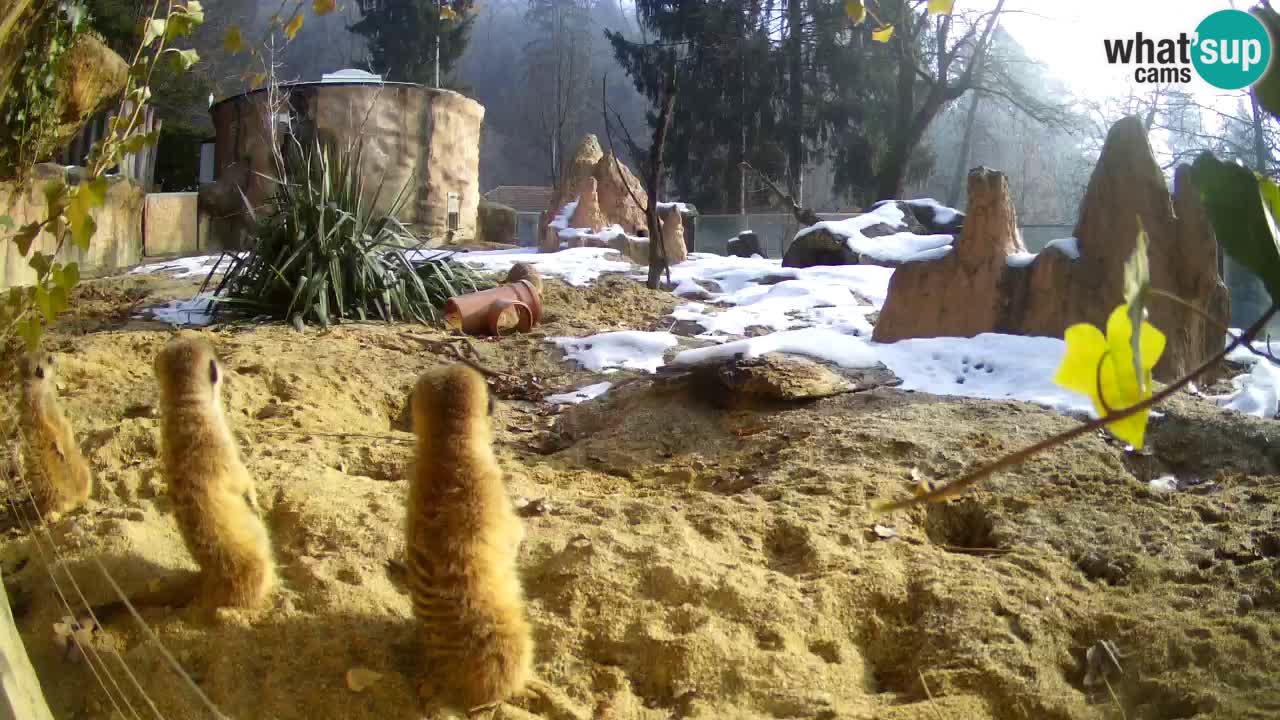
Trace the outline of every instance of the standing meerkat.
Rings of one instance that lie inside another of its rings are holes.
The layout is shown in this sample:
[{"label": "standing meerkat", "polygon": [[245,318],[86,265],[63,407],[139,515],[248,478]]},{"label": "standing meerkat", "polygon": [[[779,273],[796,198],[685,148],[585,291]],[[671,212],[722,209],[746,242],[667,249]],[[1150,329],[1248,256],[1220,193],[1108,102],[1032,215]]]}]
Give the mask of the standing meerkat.
[{"label": "standing meerkat", "polygon": [[81,506],[92,493],[92,475],[74,436],[73,428],[59,407],[55,385],[56,365],[54,356],[41,350],[24,355],[21,365],[22,384],[20,413],[27,482],[34,504],[40,515],[50,520]]},{"label": "standing meerkat", "polygon": [[178,336],[161,350],[153,363],[160,390],[162,465],[181,535],[201,570],[195,589],[196,601],[207,607],[256,607],[266,601],[275,583],[274,560],[266,527],[260,515],[253,481],[243,464],[223,411],[221,396],[223,369],[210,344],[197,336]]},{"label": "standing meerkat", "polygon": [[491,708],[523,690],[531,678],[533,645],[515,560],[525,532],[505,489],[503,475],[492,449],[491,401],[483,376],[462,364],[427,371],[417,380],[411,402],[416,448],[407,507],[406,564],[415,617],[422,623],[427,676],[420,689],[428,706],[470,713]]}]

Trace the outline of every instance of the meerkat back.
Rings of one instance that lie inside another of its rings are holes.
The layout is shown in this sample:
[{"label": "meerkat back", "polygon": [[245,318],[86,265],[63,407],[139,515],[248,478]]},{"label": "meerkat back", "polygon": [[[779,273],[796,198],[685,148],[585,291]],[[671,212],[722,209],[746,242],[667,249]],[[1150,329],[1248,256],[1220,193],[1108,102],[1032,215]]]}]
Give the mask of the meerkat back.
[{"label": "meerkat back", "polygon": [[418,379],[411,402],[416,445],[407,512],[406,560],[415,616],[422,626],[427,675],[421,689],[427,704],[465,712],[494,706],[522,690],[531,677],[533,646],[515,561],[524,530],[510,503],[493,450],[490,426],[490,398],[482,376],[460,364],[426,372]]},{"label": "meerkat back", "polygon": [[43,517],[69,512],[87,501],[92,491],[92,475],[76,441],[72,427],[60,408],[56,391],[56,361],[54,355],[39,351],[26,354],[21,364],[22,378],[22,396],[20,417],[28,485],[36,508]]},{"label": "meerkat back", "polygon": [[196,601],[206,606],[256,607],[268,597],[276,579],[268,534],[260,513],[251,476],[242,462],[222,409],[221,390],[223,371],[210,344],[197,337],[180,335],[161,350],[153,364],[160,391],[162,463],[180,532],[202,572]]}]

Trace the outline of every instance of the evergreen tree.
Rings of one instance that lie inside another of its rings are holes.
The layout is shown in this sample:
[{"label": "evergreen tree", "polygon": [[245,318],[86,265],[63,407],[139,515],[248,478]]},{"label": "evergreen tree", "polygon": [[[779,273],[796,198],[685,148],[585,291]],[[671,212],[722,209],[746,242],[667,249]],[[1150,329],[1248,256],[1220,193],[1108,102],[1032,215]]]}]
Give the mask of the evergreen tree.
[{"label": "evergreen tree", "polygon": [[389,81],[411,82],[432,85],[436,84],[437,50],[439,58],[439,77],[442,85],[465,49],[473,19],[471,12],[474,0],[362,0],[363,18],[349,28],[367,40],[371,67]]}]

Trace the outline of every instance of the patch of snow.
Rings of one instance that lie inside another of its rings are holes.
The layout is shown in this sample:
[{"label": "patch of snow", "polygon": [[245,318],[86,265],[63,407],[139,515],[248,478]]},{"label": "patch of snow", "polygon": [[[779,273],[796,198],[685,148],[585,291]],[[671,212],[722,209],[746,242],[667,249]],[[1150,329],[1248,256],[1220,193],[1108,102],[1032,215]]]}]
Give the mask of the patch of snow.
[{"label": "patch of snow", "polygon": [[[1234,391],[1223,396],[1205,396],[1217,405],[1249,415],[1266,419],[1275,418],[1280,412],[1280,367],[1267,360],[1254,362],[1250,372],[1232,379]],[[1263,360],[1255,356],[1249,355],[1257,360]]]},{"label": "patch of snow", "polygon": [[678,345],[676,336],[665,332],[617,331],[602,333],[580,338],[561,337],[548,339],[565,351],[566,358],[576,361],[588,370],[610,372],[620,368],[641,370],[652,373],[665,363],[665,351]]},{"label": "patch of snow", "polygon": [[1174,492],[1178,489],[1178,484],[1176,478],[1170,475],[1154,479],[1149,482],[1149,487],[1151,491],[1160,494],[1166,494]]},{"label": "patch of snow", "polygon": [[177,326],[196,327],[206,326],[212,322],[213,297],[211,293],[203,293],[189,299],[171,301],[163,306],[143,308],[137,317],[150,317],[155,320]]},{"label": "patch of snow", "polygon": [[689,206],[683,202],[660,202],[656,205],[659,212],[666,212],[674,208],[681,214],[685,214],[689,212]]},{"label": "patch of snow", "polygon": [[1080,258],[1080,252],[1078,239],[1074,237],[1067,237],[1069,238],[1056,239],[1049,242],[1045,247],[1044,252],[1051,250],[1056,250],[1071,259],[1075,260]]},{"label": "patch of snow", "polygon": [[714,360],[727,359],[737,356],[749,359],[773,352],[779,352],[803,355],[831,362],[846,368],[864,368],[874,366],[878,360],[875,352],[866,341],[826,328],[810,327],[801,329],[774,333],[709,347],[683,351],[674,357],[673,364],[682,365],[695,365]]},{"label": "patch of snow", "polygon": [[598,232],[590,230],[589,228],[567,228],[558,230],[558,236],[562,243],[576,238],[593,239],[606,243],[616,237],[627,235],[620,225],[614,224]]},{"label": "patch of snow", "polygon": [[562,209],[548,225],[558,231],[564,230],[568,227],[568,223],[580,201],[580,197],[566,204]]},{"label": "patch of snow", "polygon": [[987,333],[971,338],[934,338],[906,340],[889,344],[875,343],[828,328],[811,327],[781,332],[682,352],[674,358],[673,364],[689,365],[741,355],[749,359],[770,352],[794,353],[830,362],[846,368],[866,368],[881,362],[902,380],[901,389],[944,395],[997,400],[1027,401],[1064,412],[1093,414],[1091,400],[1058,386],[1051,381],[1065,349],[1064,341],[1054,338],[1015,336]]},{"label": "patch of snow", "polygon": [[1039,255],[1037,253],[1025,252],[1017,252],[1008,255],[1006,258],[1006,265],[1010,267],[1029,267]]},{"label": "patch of snow", "polygon": [[818,230],[825,230],[835,236],[848,238],[855,237],[862,237],[862,231],[873,225],[880,224],[885,224],[897,229],[903,229],[907,227],[904,214],[896,203],[888,203],[871,211],[858,216],[841,220],[823,221],[800,230],[794,237],[798,239]]},{"label": "patch of snow", "polygon": [[692,279],[682,279],[673,290],[673,294],[679,297],[700,296],[707,294],[705,289]]},{"label": "patch of snow", "polygon": [[474,251],[455,255],[454,259],[475,268],[489,272],[505,272],[516,263],[523,262],[532,265],[542,276],[558,278],[570,285],[580,287],[589,285],[602,274],[608,272],[627,272],[635,267],[629,261],[612,259],[607,256],[622,257],[611,248],[581,247],[567,249],[552,253],[530,252],[524,249],[489,251]]},{"label": "patch of snow", "polygon": [[922,206],[932,208],[934,212],[933,216],[934,222],[942,224],[950,223],[956,219],[959,213],[956,209],[943,205],[932,198],[923,198],[906,201],[909,206]]},{"label": "patch of snow", "polygon": [[543,399],[548,403],[560,405],[578,404],[603,395],[613,386],[611,382],[606,381],[586,386],[566,393],[547,396]]},{"label": "patch of snow", "polygon": [[[847,246],[855,253],[885,262],[904,262],[915,260],[935,259],[944,256],[955,239],[951,234],[919,235],[906,231],[905,217],[902,210],[894,203],[889,203],[862,215],[837,221],[823,221],[798,232],[794,238],[798,239],[821,228],[834,236],[844,238]],[[901,231],[891,235],[871,238],[864,236],[863,231],[876,224],[884,224]]]},{"label": "patch of snow", "polygon": [[[207,274],[221,259],[221,264],[218,269],[223,272],[230,268],[232,258],[219,254],[187,257],[141,265],[130,270],[127,274],[151,274],[163,272],[172,273],[175,278],[182,278]],[[238,257],[244,258],[248,253],[242,253]]]}]

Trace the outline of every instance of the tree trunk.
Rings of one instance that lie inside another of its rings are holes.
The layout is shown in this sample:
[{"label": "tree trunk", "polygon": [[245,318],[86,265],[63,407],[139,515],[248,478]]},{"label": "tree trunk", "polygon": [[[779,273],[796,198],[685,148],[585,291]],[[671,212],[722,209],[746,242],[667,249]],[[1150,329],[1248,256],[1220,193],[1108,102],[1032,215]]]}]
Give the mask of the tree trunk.
[{"label": "tree trunk", "polygon": [[657,289],[666,266],[666,254],[658,216],[659,191],[663,170],[663,159],[665,144],[673,112],[677,92],[676,73],[674,67],[667,70],[662,92],[660,110],[655,128],[654,139],[650,149],[646,178],[648,198],[646,211],[649,239],[649,270],[646,286],[651,289]]},{"label": "tree trunk", "polygon": [[788,0],[788,49],[790,110],[792,119],[789,125],[788,152],[788,187],[797,204],[803,204],[803,182],[802,178],[804,159],[803,135],[804,129],[803,44],[802,30],[803,18],[801,0]]},{"label": "tree trunk", "polygon": [[976,121],[977,111],[981,97],[979,93],[975,92],[968,110],[956,167],[946,199],[946,205],[950,207],[958,207],[961,193],[964,190]]}]

